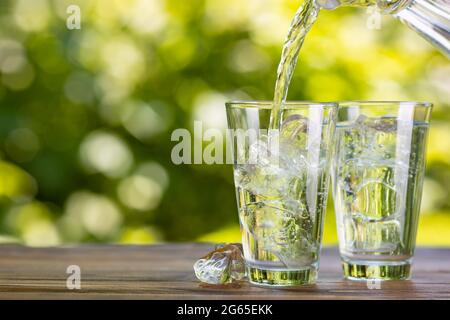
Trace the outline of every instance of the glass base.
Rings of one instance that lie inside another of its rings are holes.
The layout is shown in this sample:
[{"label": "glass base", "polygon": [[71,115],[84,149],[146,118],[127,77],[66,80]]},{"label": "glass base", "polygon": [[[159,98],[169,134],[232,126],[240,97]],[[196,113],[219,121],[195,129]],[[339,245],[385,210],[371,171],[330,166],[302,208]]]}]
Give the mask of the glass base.
[{"label": "glass base", "polygon": [[249,281],[253,284],[275,287],[283,287],[304,285],[313,284],[317,281],[317,269],[313,267],[307,269],[297,270],[273,270],[263,269],[252,267],[247,267],[247,273]]},{"label": "glass base", "polygon": [[362,264],[358,262],[349,262],[343,261],[342,263],[344,275],[345,279],[356,280],[365,280],[369,279],[388,280],[406,280],[410,279],[411,275],[411,264],[408,262],[394,263],[386,264],[372,263]]}]

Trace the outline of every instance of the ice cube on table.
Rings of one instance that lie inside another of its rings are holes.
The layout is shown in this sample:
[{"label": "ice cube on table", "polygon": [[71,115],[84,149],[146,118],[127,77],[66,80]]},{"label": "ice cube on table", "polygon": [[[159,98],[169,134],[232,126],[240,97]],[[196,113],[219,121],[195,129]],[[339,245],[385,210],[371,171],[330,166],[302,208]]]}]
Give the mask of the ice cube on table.
[{"label": "ice cube on table", "polygon": [[245,279],[245,263],[242,252],[242,245],[237,243],[233,243],[231,244],[225,244],[216,246],[216,248],[201,259],[197,260],[194,266],[195,275],[200,281],[211,284],[226,284],[235,281]]}]

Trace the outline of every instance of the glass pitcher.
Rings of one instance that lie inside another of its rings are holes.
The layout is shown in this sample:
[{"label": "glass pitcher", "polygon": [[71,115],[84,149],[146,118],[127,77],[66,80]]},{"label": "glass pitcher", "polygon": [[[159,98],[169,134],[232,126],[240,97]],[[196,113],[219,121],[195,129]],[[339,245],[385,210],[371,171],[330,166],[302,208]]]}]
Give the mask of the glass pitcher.
[{"label": "glass pitcher", "polygon": [[383,14],[390,14],[399,19],[419,34],[446,55],[450,60],[450,0],[316,0],[322,8],[330,10],[343,6],[353,6],[358,7],[377,6]]}]

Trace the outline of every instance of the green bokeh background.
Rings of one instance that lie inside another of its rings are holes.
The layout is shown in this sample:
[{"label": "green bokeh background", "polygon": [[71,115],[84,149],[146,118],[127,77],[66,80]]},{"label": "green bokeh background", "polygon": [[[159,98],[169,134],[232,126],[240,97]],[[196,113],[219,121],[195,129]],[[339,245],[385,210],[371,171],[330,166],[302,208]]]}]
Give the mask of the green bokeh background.
[{"label": "green bokeh background", "polygon": [[[231,165],[174,165],[169,157],[172,148],[171,133],[176,128],[192,128],[194,120],[203,121],[205,127],[226,128],[224,101],[234,99],[271,100],[282,43],[290,21],[300,2],[293,0],[137,0],[133,1],[105,0],[0,0],[0,242],[17,242],[35,246],[45,246],[90,242],[129,243],[150,243],[166,241],[239,241],[239,229],[234,194]],[[448,60],[412,31],[391,16],[382,17],[380,29],[369,29],[370,15],[365,9],[343,8],[330,12],[322,12],[305,43],[289,94],[290,100],[425,100],[435,103],[432,120],[427,158],[428,163],[418,240],[419,245],[450,245],[450,65]],[[70,30],[66,27],[67,9],[72,3],[81,7],[81,30]],[[337,240],[331,198],[324,233],[324,244],[335,244]]]}]

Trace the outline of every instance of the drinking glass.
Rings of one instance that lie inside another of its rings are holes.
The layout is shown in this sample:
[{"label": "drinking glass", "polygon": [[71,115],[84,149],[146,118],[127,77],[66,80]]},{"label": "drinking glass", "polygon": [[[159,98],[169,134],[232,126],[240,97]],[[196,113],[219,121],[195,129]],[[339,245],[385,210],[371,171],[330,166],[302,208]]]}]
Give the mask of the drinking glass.
[{"label": "drinking glass", "polygon": [[269,130],[272,102],[229,102],[226,107],[233,158],[235,184],[244,255],[250,282],[257,284],[279,286],[288,286],[315,283],[317,275],[323,223],[326,206],[329,180],[329,171],[337,107],[336,103],[288,102],[282,107],[280,116],[281,122],[280,130]]},{"label": "drinking glass", "polygon": [[425,166],[426,143],[432,104],[425,102],[341,102],[339,106],[336,128],[335,149],[332,164],[332,183],[341,258],[345,279],[368,279],[391,280],[409,279],[411,275],[411,265],[414,251],[419,215]]}]

